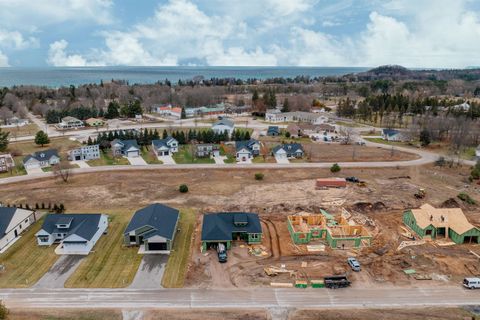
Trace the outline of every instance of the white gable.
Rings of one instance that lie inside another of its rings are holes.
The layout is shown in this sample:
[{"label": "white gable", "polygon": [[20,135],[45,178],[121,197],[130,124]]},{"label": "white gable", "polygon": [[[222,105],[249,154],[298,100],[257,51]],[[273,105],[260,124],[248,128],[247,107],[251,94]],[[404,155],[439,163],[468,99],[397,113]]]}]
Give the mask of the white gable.
[{"label": "white gable", "polygon": [[75,234],[73,234],[65,238],[64,239],[63,241],[88,241],[88,240]]},{"label": "white gable", "polygon": [[12,229],[25,220],[32,214],[32,212],[24,209],[16,209],[15,213],[12,218],[6,230],[6,234],[7,233]]}]

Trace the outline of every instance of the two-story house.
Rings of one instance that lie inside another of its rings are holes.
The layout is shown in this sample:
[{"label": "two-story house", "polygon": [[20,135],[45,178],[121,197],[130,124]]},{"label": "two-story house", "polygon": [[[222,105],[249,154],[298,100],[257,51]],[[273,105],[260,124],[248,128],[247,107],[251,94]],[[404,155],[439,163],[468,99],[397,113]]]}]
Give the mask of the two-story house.
[{"label": "two-story house", "polygon": [[125,140],[115,139],[110,143],[111,145],[111,150],[114,157],[124,156],[127,157],[139,157],[140,155],[140,148],[138,145],[136,140]]},{"label": "two-story house", "polygon": [[170,136],[164,139],[153,140],[152,143],[152,147],[154,152],[157,156],[169,156],[173,154],[174,153],[178,152],[178,148],[179,144],[177,140]]},{"label": "two-story house", "polygon": [[100,151],[98,143],[97,145],[86,145],[69,151],[68,159],[72,161],[84,160],[88,160],[99,159],[100,157]]},{"label": "two-story house", "polygon": [[259,155],[261,147],[260,142],[254,139],[249,139],[251,140],[238,141],[237,140],[235,144],[236,148],[236,158],[237,162],[245,162],[249,161],[254,157]]}]

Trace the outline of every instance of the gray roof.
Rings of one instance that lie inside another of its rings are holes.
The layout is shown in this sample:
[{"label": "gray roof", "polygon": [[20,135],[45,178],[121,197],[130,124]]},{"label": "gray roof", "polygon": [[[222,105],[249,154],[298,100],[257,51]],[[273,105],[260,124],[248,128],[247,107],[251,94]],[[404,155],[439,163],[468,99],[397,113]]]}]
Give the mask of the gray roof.
[{"label": "gray roof", "polygon": [[133,147],[137,149],[140,149],[137,143],[137,140],[134,139],[130,140],[125,140],[115,139],[111,142],[111,146],[112,145],[116,143],[119,143],[123,145],[122,149],[127,150],[131,147]]},{"label": "gray roof", "polygon": [[279,145],[273,148],[272,152],[275,153],[279,150],[282,149],[284,149],[287,153],[288,154],[289,152],[296,151],[299,149],[303,152],[304,152],[303,147],[301,144],[297,143],[289,143],[291,144],[287,144]]},{"label": "gray roof", "polygon": [[28,155],[23,159],[23,163],[25,163],[30,159],[32,158],[37,160],[38,161],[45,161],[50,160],[53,156],[59,157],[58,153],[56,149],[47,149],[49,150],[42,151],[38,151],[30,155]]},{"label": "gray roof", "polygon": [[0,207],[0,237],[4,236],[11,221],[16,212],[17,208],[11,207]]},{"label": "gray roof", "polygon": [[267,130],[267,136],[270,133],[274,133],[279,134],[280,131],[278,126],[269,126]]},{"label": "gray roof", "polygon": [[243,148],[247,148],[248,150],[252,151],[252,147],[255,143],[259,143],[258,141],[254,139],[249,139],[251,140],[247,140],[237,141],[235,143],[236,149],[237,151]]},{"label": "gray roof", "polygon": [[132,231],[145,226],[149,226],[155,229],[144,235],[144,240],[154,235],[159,235],[168,239],[173,239],[179,215],[179,210],[167,206],[159,203],[155,203],[137,211],[133,216],[124,233],[127,234]]},{"label": "gray roof", "polygon": [[155,148],[159,149],[157,148],[165,147],[170,148],[167,143],[168,143],[173,140],[177,140],[170,136],[164,139],[160,139],[152,140],[152,144]]},{"label": "gray roof", "polygon": [[234,122],[231,120],[227,119],[223,119],[221,120],[220,120],[213,124],[213,126],[222,125],[223,125],[233,128],[234,126]]},{"label": "gray roof", "polygon": [[[50,234],[57,233],[63,233],[67,230],[67,237],[71,235],[77,235],[87,240],[91,240],[97,231],[100,219],[103,214],[48,214],[45,218],[42,228],[45,231]],[[58,229],[55,225],[60,224],[71,218],[72,219],[69,229]]]},{"label": "gray roof", "polygon": [[400,133],[400,131],[393,129],[383,129],[382,131],[384,135],[390,136]]},{"label": "gray roof", "polygon": [[[202,229],[202,241],[228,241],[232,240],[232,232],[257,233],[262,233],[262,230],[258,214],[254,213],[236,212],[221,212],[219,213],[210,213],[204,215]],[[247,222],[247,224],[243,226],[234,225],[234,222]]]}]

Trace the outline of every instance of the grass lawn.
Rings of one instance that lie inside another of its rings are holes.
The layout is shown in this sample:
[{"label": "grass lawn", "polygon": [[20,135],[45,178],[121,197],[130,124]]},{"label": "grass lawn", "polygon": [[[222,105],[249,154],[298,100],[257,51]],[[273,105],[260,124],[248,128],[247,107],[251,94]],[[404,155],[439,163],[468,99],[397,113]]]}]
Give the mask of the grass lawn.
[{"label": "grass lawn", "polygon": [[52,172],[53,168],[51,167],[43,167],[45,168],[41,168],[43,172]]},{"label": "grass lawn", "polygon": [[402,142],[388,141],[381,138],[370,138],[366,137],[365,140],[376,143],[380,143],[390,145],[404,146],[408,146],[408,143],[404,142]]},{"label": "grass lawn", "polygon": [[26,136],[32,136],[36,134],[40,129],[39,128],[35,123],[32,123],[27,125],[18,127],[8,128],[2,128],[2,131],[9,132],[10,132],[9,138],[12,140],[15,140],[15,138]]},{"label": "grass lawn", "polygon": [[6,172],[0,173],[0,179],[2,178],[6,178],[14,176],[26,175],[27,173],[25,169],[22,164],[18,164],[12,171],[13,172]]},{"label": "grass lawn", "polygon": [[149,164],[163,164],[163,162],[159,160],[152,150],[147,150],[146,146],[141,149],[141,155],[144,160]]},{"label": "grass lawn", "polygon": [[78,268],[65,283],[65,287],[96,288],[116,288],[128,286],[132,281],[136,273],[142,259],[142,255],[137,254],[139,247],[125,247],[123,244],[123,233],[133,213],[133,210],[121,210],[104,211],[109,215],[109,226],[107,230],[108,234],[102,236],[93,249],[93,251],[83,260]]},{"label": "grass lawn", "polygon": [[87,164],[91,166],[99,166],[118,165],[128,165],[130,164],[126,158],[122,157],[113,157],[111,153],[107,152],[101,151],[101,155],[99,159],[96,159],[87,161]]},{"label": "grass lawn", "polygon": [[179,147],[179,151],[173,155],[173,158],[177,164],[193,164],[191,163],[200,164],[214,164],[215,162],[213,159],[209,158],[199,158],[193,157],[191,151],[190,152],[191,146],[189,145],[183,145]]},{"label": "grass lawn", "polygon": [[56,149],[62,158],[66,158],[67,151],[68,151],[76,147],[81,146],[81,143],[77,141],[73,141],[66,137],[61,137],[57,138],[51,138],[49,145],[40,146],[36,145],[33,141],[13,142],[9,144],[7,152],[11,153],[15,155],[14,159],[17,164],[22,163],[23,158],[27,155],[31,154],[35,152],[50,149]]},{"label": "grass lawn", "polygon": [[39,231],[43,223],[43,219],[40,219],[27,230],[16,243],[15,243],[5,252],[0,255],[0,264],[5,265],[5,271],[0,272],[0,287],[7,288],[29,287],[35,284],[50,268],[54,264],[58,257],[54,252],[56,245],[49,247],[42,247],[38,246],[34,234]]},{"label": "grass lawn", "polygon": [[366,125],[361,124],[354,122],[337,121],[336,120],[336,124],[339,125],[346,127],[365,127]]},{"label": "grass lawn", "polygon": [[224,160],[224,163],[236,163],[236,158],[233,156],[229,154],[226,155],[227,159]]},{"label": "grass lawn", "polygon": [[180,231],[175,237],[173,249],[169,257],[168,261],[162,281],[162,285],[167,288],[178,288],[183,287],[187,268],[188,261],[189,261],[192,238],[192,234],[194,230],[195,220],[195,215],[193,210],[189,209],[182,209],[180,212],[180,218],[178,226]]},{"label": "grass lawn", "polygon": [[52,308],[54,309],[17,309],[9,310],[9,315],[8,319],[23,320],[119,320],[123,319],[121,311],[111,309],[107,310],[91,309],[58,309]]}]

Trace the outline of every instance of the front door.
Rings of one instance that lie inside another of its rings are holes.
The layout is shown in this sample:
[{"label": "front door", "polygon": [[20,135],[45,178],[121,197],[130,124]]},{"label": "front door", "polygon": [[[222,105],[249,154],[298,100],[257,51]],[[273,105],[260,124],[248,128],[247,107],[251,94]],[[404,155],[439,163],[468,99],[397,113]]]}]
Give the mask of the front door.
[{"label": "front door", "polygon": [[14,233],[15,238],[18,237],[18,233],[16,229],[15,228]]}]

